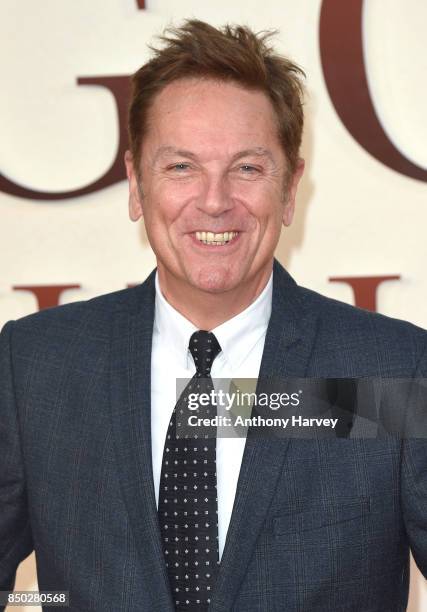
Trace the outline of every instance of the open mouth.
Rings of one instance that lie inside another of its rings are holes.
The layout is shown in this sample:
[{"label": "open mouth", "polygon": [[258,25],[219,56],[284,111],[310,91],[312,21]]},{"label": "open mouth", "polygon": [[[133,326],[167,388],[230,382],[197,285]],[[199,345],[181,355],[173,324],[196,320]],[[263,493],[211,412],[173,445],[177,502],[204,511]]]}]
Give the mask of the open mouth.
[{"label": "open mouth", "polygon": [[221,246],[228,244],[232,240],[237,237],[239,232],[233,231],[228,231],[220,233],[215,233],[207,231],[196,231],[195,234],[197,240],[206,245]]}]

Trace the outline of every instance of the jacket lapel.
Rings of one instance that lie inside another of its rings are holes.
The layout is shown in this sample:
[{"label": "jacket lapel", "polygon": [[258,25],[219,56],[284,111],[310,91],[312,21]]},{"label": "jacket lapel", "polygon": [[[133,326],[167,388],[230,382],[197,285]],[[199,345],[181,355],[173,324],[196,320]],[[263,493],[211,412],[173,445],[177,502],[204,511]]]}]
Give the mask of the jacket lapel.
[{"label": "jacket lapel", "polygon": [[136,546],[140,554],[140,561],[143,573],[142,579],[146,587],[150,603],[150,610],[166,612],[174,610],[172,603],[161,543],[154,489],[152,467],[151,436],[151,347],[154,316],[155,288],[153,272],[144,283],[133,290],[131,303],[126,305],[115,314],[112,335],[110,386],[112,424],[114,435],[115,447],[122,492],[129,515]]},{"label": "jacket lapel", "polygon": [[[230,610],[236,597],[254,550],[259,533],[265,521],[283,466],[290,438],[272,439],[258,438],[249,431],[242,461],[233,509],[217,581],[209,610],[216,612]],[[273,276],[273,291],[272,312],[267,331],[259,379],[277,377],[305,377],[315,335],[316,315],[305,308],[300,289],[284,269],[275,260]]]}]

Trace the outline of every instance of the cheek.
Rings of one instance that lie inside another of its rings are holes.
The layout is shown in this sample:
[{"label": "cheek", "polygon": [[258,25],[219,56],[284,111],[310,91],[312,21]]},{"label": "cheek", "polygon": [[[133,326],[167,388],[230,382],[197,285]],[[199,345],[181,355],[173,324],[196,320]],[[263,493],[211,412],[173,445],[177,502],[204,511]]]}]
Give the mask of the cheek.
[{"label": "cheek", "polygon": [[143,206],[145,219],[147,223],[154,227],[161,226],[168,226],[175,222],[179,218],[189,199],[188,193],[184,193],[183,189],[175,189],[169,185],[162,185],[154,189],[150,190],[145,196]]},{"label": "cheek", "polygon": [[284,204],[277,189],[272,187],[268,188],[264,186],[260,188],[251,190],[251,191],[244,200],[248,211],[258,222],[264,231],[271,231],[275,232],[281,225],[284,208]]}]

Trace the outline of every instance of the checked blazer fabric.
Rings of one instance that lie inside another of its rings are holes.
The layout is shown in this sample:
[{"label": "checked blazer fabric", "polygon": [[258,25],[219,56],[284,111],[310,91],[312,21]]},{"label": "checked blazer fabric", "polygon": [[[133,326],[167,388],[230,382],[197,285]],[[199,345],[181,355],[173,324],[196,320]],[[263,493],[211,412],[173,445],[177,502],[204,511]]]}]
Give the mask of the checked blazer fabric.
[{"label": "checked blazer fabric", "polygon": [[[154,488],[151,455],[151,348],[156,284],[152,273],[142,285],[37,313],[6,324],[0,336],[0,590],[12,589],[17,565],[35,549],[39,590],[70,590],[70,612],[174,612],[174,607],[163,549]],[[266,439],[247,437],[226,541],[208,612],[401,612],[406,609],[409,580],[409,548],[421,572],[427,577],[427,447],[425,439],[371,439],[338,437],[326,440]],[[297,285],[277,261],[273,271],[273,300],[259,377],[351,378],[380,376],[410,378],[427,376],[427,332],[413,325],[349,306]]]},{"label": "checked blazer fabric", "polygon": [[[182,393],[172,413],[165,440],[159,489],[159,501],[158,512],[166,565],[176,610],[180,612],[206,611],[211,600],[219,563],[218,538],[218,517],[216,463],[216,438],[202,433],[198,427],[193,436],[186,433],[180,422],[190,415],[186,401],[189,393],[196,392],[209,394],[214,388],[210,374],[212,365],[221,348],[214,334],[203,330],[193,333],[188,344],[196,367],[196,372]],[[201,418],[215,417],[215,406],[199,405],[197,416]]]}]

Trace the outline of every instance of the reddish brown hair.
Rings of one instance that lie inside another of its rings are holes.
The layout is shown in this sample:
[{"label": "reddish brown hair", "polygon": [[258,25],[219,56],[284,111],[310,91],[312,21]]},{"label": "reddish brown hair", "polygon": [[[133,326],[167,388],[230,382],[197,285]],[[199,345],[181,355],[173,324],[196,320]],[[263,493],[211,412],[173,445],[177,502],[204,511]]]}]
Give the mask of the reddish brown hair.
[{"label": "reddish brown hair", "polygon": [[135,167],[139,169],[142,142],[147,129],[147,115],[156,95],[169,83],[182,78],[210,78],[223,81],[233,81],[247,88],[263,91],[270,99],[277,115],[279,138],[287,158],[291,174],[296,169],[303,128],[303,111],[302,107],[303,89],[300,78],[305,75],[302,69],[285,57],[276,53],[267,42],[274,32],[253,33],[248,27],[227,25],[220,29],[198,20],[187,20],[182,27],[166,29],[164,34],[158,38],[165,44],[159,49],[150,46],[155,55],[135,73],[132,80],[133,90],[129,111],[129,121],[128,126],[130,147]]}]

